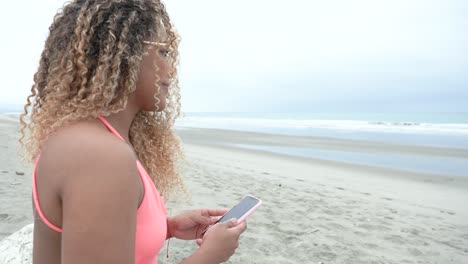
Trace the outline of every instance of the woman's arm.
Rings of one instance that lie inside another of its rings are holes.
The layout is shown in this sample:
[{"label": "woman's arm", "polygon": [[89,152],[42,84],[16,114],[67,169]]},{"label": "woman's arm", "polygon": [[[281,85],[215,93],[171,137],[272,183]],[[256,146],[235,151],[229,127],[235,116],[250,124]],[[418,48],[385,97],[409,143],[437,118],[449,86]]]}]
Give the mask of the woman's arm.
[{"label": "woman's arm", "polygon": [[213,262],[210,259],[208,255],[208,252],[206,252],[201,248],[198,249],[198,250],[193,253],[195,254],[193,254],[187,258],[181,261],[179,264],[219,264]]},{"label": "woman's arm", "polygon": [[84,140],[72,151],[74,159],[61,165],[68,171],[63,185],[62,206],[63,210],[62,257],[62,263],[72,264],[77,263],[92,263],[113,264],[120,263],[125,264],[134,263],[136,222],[136,215],[139,202],[139,179],[134,156],[126,145],[113,141],[108,145],[105,140],[99,140],[95,143],[90,140]]}]

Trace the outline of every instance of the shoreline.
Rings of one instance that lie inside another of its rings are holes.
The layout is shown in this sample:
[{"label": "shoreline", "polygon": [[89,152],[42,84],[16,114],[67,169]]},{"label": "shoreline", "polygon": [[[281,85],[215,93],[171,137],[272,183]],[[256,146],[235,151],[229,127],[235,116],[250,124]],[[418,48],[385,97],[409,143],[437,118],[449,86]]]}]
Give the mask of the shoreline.
[{"label": "shoreline", "polygon": [[[358,147],[362,149],[370,151],[389,152],[404,152],[422,155],[434,155],[439,156],[468,158],[468,149],[417,145],[399,144],[368,140],[344,139],[332,137],[306,136],[297,136],[244,131],[218,129],[204,128],[176,128],[175,130],[180,136],[197,143],[209,144],[210,145],[216,144],[237,143],[248,143],[268,145],[297,147],[324,148],[343,150],[352,150]],[[202,133],[210,138],[206,138],[196,137]]]},{"label": "shoreline", "polygon": [[[468,149],[463,149],[414,145],[393,144],[386,142],[381,142],[362,140],[351,140],[326,137],[281,135],[253,132],[213,129],[186,128],[182,129],[176,129],[177,134],[187,141],[193,144],[228,147],[235,149],[244,149],[250,151],[287,156],[335,165],[348,165],[379,170],[389,170],[409,174],[421,175],[425,177],[468,178],[468,165],[459,165],[462,164],[468,164]],[[419,168],[404,168],[400,168],[390,165],[382,165],[377,162],[372,162],[372,155],[389,160],[404,160],[405,157],[422,160],[423,164],[419,164]],[[439,166],[451,166],[450,162],[463,167],[454,171],[441,174],[442,168],[435,172],[429,172],[430,168],[422,170],[421,167],[431,159],[437,161],[437,158],[444,158],[449,161],[447,165],[440,162]],[[312,155],[307,155],[307,150],[318,150],[318,152],[333,152],[338,153],[331,158],[322,157],[318,154]],[[295,149],[303,153],[299,154],[287,153],[291,151],[274,151],[275,148]],[[368,161],[364,158],[360,158],[361,162],[351,159],[350,157],[364,154],[368,156]],[[339,158],[339,152],[349,154],[347,159]],[[394,157],[387,157],[384,155],[391,155]],[[466,174],[464,169],[466,166]]]}]

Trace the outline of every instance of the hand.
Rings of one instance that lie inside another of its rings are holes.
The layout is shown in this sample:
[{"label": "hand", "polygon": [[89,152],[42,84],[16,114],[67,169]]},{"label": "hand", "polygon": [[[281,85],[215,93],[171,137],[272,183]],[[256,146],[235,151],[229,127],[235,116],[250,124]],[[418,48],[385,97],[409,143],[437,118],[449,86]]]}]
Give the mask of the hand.
[{"label": "hand", "polygon": [[218,223],[211,227],[205,234],[202,241],[199,238],[196,243],[200,245],[199,254],[201,254],[204,260],[203,263],[221,263],[226,261],[232,256],[239,245],[238,241],[241,234],[246,230],[247,226],[245,221],[237,225],[237,219],[230,219],[232,220],[222,223]]},{"label": "hand", "polygon": [[199,209],[195,210],[188,211],[173,217],[168,217],[168,233],[173,237],[180,239],[187,240],[191,240],[195,239],[200,238],[203,231],[209,226],[216,222],[220,216],[224,215],[229,209]]}]

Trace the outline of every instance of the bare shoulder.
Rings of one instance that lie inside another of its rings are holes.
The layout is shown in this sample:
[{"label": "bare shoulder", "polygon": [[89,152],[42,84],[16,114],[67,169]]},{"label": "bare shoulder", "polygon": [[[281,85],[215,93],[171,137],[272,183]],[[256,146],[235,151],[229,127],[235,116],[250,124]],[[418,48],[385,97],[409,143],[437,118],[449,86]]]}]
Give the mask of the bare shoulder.
[{"label": "bare shoulder", "polygon": [[82,159],[86,160],[91,157],[96,158],[96,155],[100,156],[99,159],[113,158],[118,157],[123,155],[135,158],[135,156],[129,145],[122,141],[105,128],[101,127],[94,122],[80,122],[62,128],[50,135],[44,148],[48,155],[57,155],[57,158],[65,161],[70,159],[77,163]]},{"label": "bare shoulder", "polygon": [[135,182],[136,164],[136,157],[131,147],[126,143],[122,141],[105,128],[94,122],[80,122],[62,128],[50,135],[42,151],[40,163],[42,170],[52,177],[56,176],[56,179],[62,182],[71,180],[76,181],[78,177],[87,177],[92,175],[96,181],[100,180],[107,181],[107,177],[111,177],[115,180],[121,178],[115,183],[132,181]]}]

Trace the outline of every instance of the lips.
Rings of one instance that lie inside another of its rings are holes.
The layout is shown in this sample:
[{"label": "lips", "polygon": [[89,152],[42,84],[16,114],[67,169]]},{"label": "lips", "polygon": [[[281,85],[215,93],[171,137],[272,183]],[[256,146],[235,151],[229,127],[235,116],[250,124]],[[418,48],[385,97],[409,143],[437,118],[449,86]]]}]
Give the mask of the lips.
[{"label": "lips", "polygon": [[161,83],[161,92],[165,94],[168,94],[169,90],[169,88],[170,84],[166,82],[162,82],[164,83]]}]

